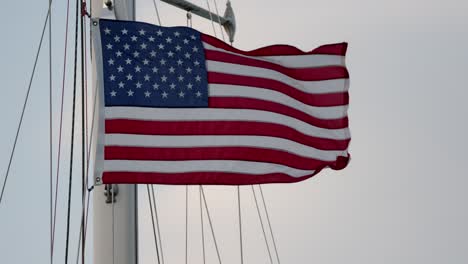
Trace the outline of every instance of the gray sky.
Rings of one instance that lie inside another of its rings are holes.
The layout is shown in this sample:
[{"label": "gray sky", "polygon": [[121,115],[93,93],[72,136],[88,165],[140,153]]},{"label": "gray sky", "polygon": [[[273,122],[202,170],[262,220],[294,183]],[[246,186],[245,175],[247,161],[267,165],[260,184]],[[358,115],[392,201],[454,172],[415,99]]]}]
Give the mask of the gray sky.
[{"label": "gray sky", "polygon": [[[338,172],[327,170],[309,180],[297,184],[263,186],[282,263],[321,263],[325,264],[360,263],[468,263],[468,215],[465,204],[468,198],[466,173],[463,168],[468,142],[465,138],[468,133],[466,99],[468,95],[466,80],[468,65],[468,2],[460,0],[375,1],[250,1],[232,0],[238,25],[235,47],[248,50],[271,44],[286,43],[308,51],[321,44],[345,41],[349,42],[347,62],[351,77],[349,114],[352,139],[350,150],[352,161],[346,169]],[[48,109],[47,53],[42,52],[4,200],[0,206],[0,263],[48,263],[49,220],[48,167]],[[0,134],[0,180],[3,180],[32,66],[48,1],[30,1],[24,6],[15,1],[3,2],[1,20],[2,30],[0,70],[3,87],[0,102],[2,126]],[[208,187],[206,193],[224,263],[239,263],[235,188],[228,187]],[[184,246],[184,187],[157,187],[166,263],[182,263]],[[269,263],[249,187],[242,187],[246,263]],[[54,5],[54,131],[57,136],[62,63],[65,2],[58,0]],[[56,263],[63,263],[65,233],[66,193],[69,147],[64,146],[58,210]],[[190,251],[193,263],[200,263],[198,195],[194,186],[191,190],[191,238]],[[155,262],[148,215],[147,204],[143,202],[141,217],[141,258],[147,263]],[[185,25],[185,14],[160,3],[160,12],[163,25]],[[75,182],[72,232],[71,257],[75,258],[80,196],[77,176]],[[140,21],[156,22],[151,0],[138,4],[137,16]],[[67,81],[64,144],[70,141],[71,79]],[[211,25],[200,18],[193,18],[196,29],[212,34]],[[215,263],[216,256],[210,241],[207,251],[208,263]],[[224,11],[225,1],[218,1],[219,8]],[[200,0],[194,2],[205,7],[206,2]]]}]

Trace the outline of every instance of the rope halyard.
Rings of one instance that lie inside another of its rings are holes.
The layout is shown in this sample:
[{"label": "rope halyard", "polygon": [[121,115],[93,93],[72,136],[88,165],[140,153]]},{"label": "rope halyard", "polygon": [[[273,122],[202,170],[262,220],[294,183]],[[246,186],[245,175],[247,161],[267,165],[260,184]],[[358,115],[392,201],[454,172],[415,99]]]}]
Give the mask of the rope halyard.
[{"label": "rope halyard", "polygon": [[[50,198],[49,209],[50,225],[49,229],[50,235],[50,263],[53,264],[53,252],[52,247],[53,249],[53,230],[52,232],[53,226],[53,172],[52,165],[53,159],[52,155],[53,149],[52,151],[53,145],[53,131],[52,102],[53,92],[52,94],[53,89],[52,72],[52,10],[49,16],[49,48],[49,194]],[[49,6],[51,1],[49,0]]]},{"label": "rope halyard", "polygon": [[161,23],[160,16],[158,10],[157,3],[156,5],[156,0],[153,0],[153,3],[157,18],[158,22],[159,27],[160,26],[162,25]]},{"label": "rope halyard", "polygon": [[238,216],[239,232],[240,250],[241,264],[245,263],[244,262],[243,251],[243,247],[242,230],[241,205],[240,190],[240,186],[237,186],[237,190],[238,206]]},{"label": "rope halyard", "polygon": [[202,245],[203,263],[204,264],[206,263],[205,244],[204,227],[203,214],[202,199],[202,195],[201,184],[199,187],[199,194],[200,212],[201,232]]},{"label": "rope halyard", "polygon": [[158,242],[156,233],[156,229],[154,217],[152,200],[151,198],[149,184],[147,184],[147,192],[149,205],[151,214],[151,218],[153,231],[154,240],[156,253],[157,263],[159,264],[160,262],[160,258],[158,246]]},{"label": "rope halyard", "polygon": [[162,240],[160,232],[158,215],[157,208],[157,206],[155,196],[154,186],[152,184],[151,187],[151,191],[153,203],[155,215],[156,225],[156,229],[158,234],[158,238],[161,255],[161,263],[164,264],[164,257],[162,245]]},{"label": "rope halyard", "polygon": [[262,231],[267,249],[269,258],[271,264],[273,264],[273,262],[270,249],[267,238],[263,222],[260,211],[255,191],[253,185],[251,185],[251,187],[255,203],[259,220],[261,224]]},{"label": "rope halyard", "polygon": [[208,217],[209,224],[214,242],[215,247],[219,263],[222,264],[220,255],[216,238],[213,227],[210,215],[206,199],[204,192],[204,190],[202,186],[200,186],[200,188],[204,204],[205,209],[207,214],[207,219]]},{"label": "rope halyard", "polygon": [[212,25],[214,36],[217,37],[216,31],[215,29],[214,22],[212,14],[209,3],[209,0],[206,0],[207,5],[209,13],[210,19]]},{"label": "rope halyard", "polygon": [[258,185],[260,192],[266,215],[269,228],[272,238],[273,243],[276,256],[278,264],[280,264],[280,260],[276,244],[275,239],[275,238],[270,220],[269,216],[268,211],[265,200],[261,185]]},{"label": "rope halyard", "polygon": [[223,29],[223,28],[220,17],[217,5],[217,0],[212,0],[214,1],[215,9],[218,20],[218,25],[219,23],[222,39],[224,42],[225,40]]},{"label": "rope halyard", "polygon": [[22,125],[23,120],[25,111],[28,101],[33,79],[34,77],[37,64],[44,36],[48,21],[50,17],[51,10],[52,0],[49,3],[48,9],[40,39],[38,48],[36,54],[32,72],[23,105],[19,123],[18,124],[14,142],[13,145],[4,179],[2,186],[2,189],[0,193],[0,206],[3,199],[4,193],[8,178],[13,158],[16,148],[17,142]]}]

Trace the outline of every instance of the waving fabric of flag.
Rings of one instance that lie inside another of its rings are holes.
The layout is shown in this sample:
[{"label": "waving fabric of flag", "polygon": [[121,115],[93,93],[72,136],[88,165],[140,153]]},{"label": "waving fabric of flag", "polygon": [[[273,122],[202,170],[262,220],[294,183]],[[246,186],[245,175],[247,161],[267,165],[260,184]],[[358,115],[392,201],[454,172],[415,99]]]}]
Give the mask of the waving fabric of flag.
[{"label": "waving fabric of flag", "polygon": [[341,43],[321,46],[309,52],[304,52],[288,45],[274,45],[247,52],[239,50],[215,38],[186,27],[163,27],[137,22],[99,19],[94,21],[94,36],[97,58],[100,63],[98,79],[101,86],[103,128],[98,144],[102,149],[102,162],[98,158],[97,173],[102,176],[102,183],[205,184],[239,185],[246,184],[297,182],[309,178],[325,168],[340,169],[345,168],[349,160],[348,147],[350,140],[347,115],[349,75],[344,63],[347,44]]}]

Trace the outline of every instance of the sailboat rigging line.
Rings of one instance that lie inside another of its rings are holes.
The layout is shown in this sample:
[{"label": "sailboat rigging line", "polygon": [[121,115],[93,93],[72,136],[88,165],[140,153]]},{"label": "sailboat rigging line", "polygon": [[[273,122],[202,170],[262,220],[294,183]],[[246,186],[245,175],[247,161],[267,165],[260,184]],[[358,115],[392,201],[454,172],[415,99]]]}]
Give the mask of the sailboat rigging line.
[{"label": "sailboat rigging line", "polygon": [[157,238],[155,225],[154,218],[152,201],[150,193],[150,189],[148,183],[147,185],[147,191],[148,199],[151,215],[151,219],[152,223],[153,233],[155,245],[157,261],[158,264],[160,263],[159,254],[158,243]]},{"label": "sailboat rigging line", "polygon": [[151,185],[151,190],[153,202],[155,215],[156,224],[156,228],[157,230],[159,243],[161,255],[161,263],[164,264],[164,257],[162,245],[162,238],[160,232],[158,214],[157,205],[155,197],[154,185]]},{"label": "sailboat rigging line", "polygon": [[269,259],[271,264],[273,264],[271,253],[268,242],[264,226],[257,200],[255,191],[253,185],[251,185],[251,187],[255,203],[258,215],[262,230],[264,238],[268,253]]},{"label": "sailboat rigging line", "polygon": [[[87,152],[87,167],[86,172],[87,178],[88,180],[89,173],[90,161],[89,163],[91,147],[93,142],[93,135],[95,114],[97,98],[97,92],[94,93],[92,117],[91,124],[91,134],[89,138],[89,142]],[[92,188],[94,188],[93,185]],[[87,185],[88,187],[88,182]]]},{"label": "sailboat rigging line", "polygon": [[[87,64],[88,66],[87,47],[87,24],[85,19],[83,24],[84,30],[83,43],[84,47],[84,81],[85,79],[84,85],[85,89],[84,90],[85,94],[84,99],[85,97],[85,137],[86,135],[85,142],[86,142],[85,146],[86,152],[86,164],[88,165],[86,168],[86,184],[84,185],[88,186],[88,179],[89,157],[90,153],[89,150],[90,146],[89,143],[88,116],[88,76],[87,71],[88,73]],[[86,7],[86,1],[85,3],[84,1],[85,5]]]},{"label": "sailboat rigging line", "polygon": [[268,224],[272,238],[273,243],[276,256],[278,264],[280,264],[280,261],[278,252],[277,248],[273,231],[270,220],[266,204],[261,185],[258,185],[261,195],[261,196],[263,203],[267,219]]},{"label": "sailboat rigging line", "polygon": [[214,242],[217,255],[220,264],[221,264],[221,259],[215,235],[211,219],[209,212],[209,211],[206,199],[204,192],[204,190],[202,186],[200,186],[200,191],[201,189],[202,197],[204,202],[206,213],[207,211],[207,215],[209,222],[209,224]]},{"label": "sailboat rigging line", "polygon": [[81,245],[82,238],[81,235],[83,233],[83,229],[81,223],[80,225],[80,229],[78,239],[78,241],[77,246],[78,244],[76,255],[76,264],[80,263],[79,262],[80,253]]},{"label": "sailboat rigging line", "polygon": [[[84,232],[84,238],[86,242],[86,236],[88,220],[89,214],[86,214],[85,220],[84,229],[80,226],[80,233],[78,234],[81,234],[81,232]],[[79,258],[80,254],[79,254],[81,247],[81,236],[79,236],[79,239],[77,245],[78,245],[77,252],[76,264],[80,263],[79,262]],[[94,186],[91,187],[93,188],[87,189],[88,194],[87,197],[87,203],[86,212],[90,211],[89,210],[89,205],[91,190],[92,192]],[[85,231],[82,231],[83,230]]]},{"label": "sailboat rigging line", "polygon": [[225,41],[224,32],[223,34],[223,29],[219,13],[217,5],[217,0],[212,0],[214,1],[215,9],[218,20],[218,25],[219,23],[222,39],[224,41]]},{"label": "sailboat rigging line", "polygon": [[216,31],[215,29],[214,22],[212,14],[209,3],[209,0],[206,0],[207,6],[209,13],[210,18],[213,30],[215,37],[217,37]]},{"label": "sailboat rigging line", "polygon": [[240,189],[240,187],[238,184],[237,188],[238,206],[238,216],[239,230],[239,234],[240,248],[241,264],[245,263],[244,262],[243,253],[243,247],[242,230],[241,212]]},{"label": "sailboat rigging line", "polygon": [[159,24],[157,25],[161,26],[161,22],[160,17],[157,6],[156,1],[157,0],[153,0],[153,3],[156,14],[158,21]]},{"label": "sailboat rigging line", "polygon": [[204,228],[203,213],[202,201],[202,197],[201,184],[199,187],[199,192],[200,198],[199,196],[200,208],[200,214],[201,230],[202,246],[203,260],[203,264],[207,263],[206,262],[205,244]]},{"label": "sailboat rigging line", "polygon": [[[81,106],[81,131],[82,129],[81,138],[82,144],[81,149],[82,155],[81,159],[82,171],[82,214],[81,229],[84,231],[85,211],[86,195],[87,184],[85,179],[86,175],[86,160],[85,153],[86,155],[85,128],[85,118],[86,120],[85,111],[85,81],[85,73],[84,42],[84,25],[85,23],[83,14],[80,17],[80,21],[81,39],[80,37],[81,45]],[[82,240],[81,238],[82,248],[82,264],[84,264],[85,260],[84,256],[85,246],[84,232],[81,231]],[[83,13],[83,8],[86,12],[85,8],[86,4],[84,0],[80,0],[81,4],[81,12]]]},{"label": "sailboat rigging line", "polygon": [[57,210],[58,192],[59,182],[58,178],[60,169],[60,164],[61,144],[62,138],[63,116],[64,99],[65,83],[66,76],[67,54],[68,30],[69,22],[70,4],[70,0],[67,0],[66,17],[65,29],[64,52],[63,71],[62,80],[61,103],[60,115],[59,130],[58,148],[57,161],[55,185],[55,199],[53,216],[52,251],[53,255],[55,237],[56,215]]},{"label": "sailboat rigging line", "polygon": [[[49,16],[49,28],[48,26],[49,36],[49,175],[49,196],[50,200],[49,206],[50,228],[49,226],[50,238],[50,263],[53,264],[53,252],[52,247],[53,247],[52,243],[53,239],[52,237],[53,219],[53,176],[52,165],[53,167],[52,160],[53,137],[52,108],[52,92],[53,88],[52,81],[52,10]],[[49,0],[49,6],[51,1]]]},{"label": "sailboat rigging line", "polygon": [[[111,197],[112,215],[112,264],[115,264],[115,208],[114,195],[115,191],[116,190],[112,189],[111,193]],[[109,185],[109,188],[116,188],[111,186],[113,185]]]},{"label": "sailboat rigging line", "polygon": [[74,132],[75,122],[76,100],[77,73],[78,45],[78,31],[79,25],[78,20],[80,8],[79,4],[81,0],[77,0],[76,3],[75,28],[75,37],[74,60],[74,67],[73,90],[73,103],[72,118],[71,139],[70,162],[69,178],[68,195],[67,221],[66,237],[65,258],[65,264],[69,263],[68,262],[68,254],[70,226],[71,197],[72,189],[73,162],[74,144]]},{"label": "sailboat rigging line", "polygon": [[188,262],[188,185],[186,185],[185,188],[185,264],[189,263]]},{"label": "sailboat rigging line", "polygon": [[12,150],[10,156],[7,168],[2,186],[2,190],[0,194],[0,205],[2,201],[5,189],[11,166],[12,161],[15,151],[20,130],[21,130],[22,124],[24,117],[25,110],[28,102],[30,91],[32,86],[32,82],[34,77],[37,64],[45,32],[50,15],[51,10],[52,0],[49,3],[47,14],[45,19],[43,28],[38,48],[36,54],[32,72],[26,94],[22,109],[22,111],[18,125]]}]

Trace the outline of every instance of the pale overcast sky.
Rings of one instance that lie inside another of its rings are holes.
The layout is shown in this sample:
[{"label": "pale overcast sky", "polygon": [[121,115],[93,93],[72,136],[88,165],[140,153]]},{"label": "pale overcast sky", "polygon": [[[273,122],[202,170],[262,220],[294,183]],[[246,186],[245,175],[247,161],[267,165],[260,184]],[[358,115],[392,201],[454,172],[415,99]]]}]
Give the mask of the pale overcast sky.
[{"label": "pale overcast sky", "polygon": [[[468,198],[465,162],[468,129],[466,101],[468,94],[466,80],[468,65],[468,2],[463,0],[408,0],[254,1],[232,0],[237,20],[237,34],[234,46],[246,50],[279,43],[294,45],[304,50],[310,50],[322,44],[345,41],[349,43],[347,62],[351,78],[349,115],[352,138],[350,149],[352,157],[350,165],[342,171],[325,171],[309,180],[294,184],[276,184],[263,186],[282,263],[361,264],[388,263],[411,264],[468,263],[468,214],[465,204]],[[49,263],[48,92],[47,44],[40,58],[4,199],[0,207],[0,263]],[[0,71],[2,86],[0,100],[2,128],[0,132],[0,180],[3,181],[48,2],[44,1],[3,1],[0,22],[2,29]],[[156,187],[166,263],[184,263],[184,187]],[[224,263],[239,263],[236,196],[234,187],[208,187],[206,193]],[[242,188],[245,263],[269,263],[250,188]],[[53,11],[54,43],[54,131],[57,136],[64,37],[65,1],[55,1]],[[64,146],[63,153],[55,263],[63,263],[64,250],[69,147]],[[154,263],[154,250],[145,195],[141,187],[141,196],[140,255],[141,263]],[[201,263],[198,194],[193,186],[191,190],[191,263]],[[71,256],[74,263],[79,223],[80,193],[76,176],[73,209]],[[185,25],[185,14],[163,3],[159,3],[162,25]],[[137,20],[156,22],[152,1],[146,0],[138,4]],[[70,139],[71,82],[66,83],[65,146]],[[210,23],[194,16],[194,27],[209,34],[213,34]],[[207,263],[216,263],[216,256],[207,231]],[[225,0],[216,2],[223,13]],[[207,2],[199,0],[194,2],[205,7]],[[88,248],[88,256],[91,260],[92,249]]]}]

